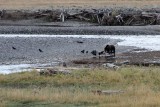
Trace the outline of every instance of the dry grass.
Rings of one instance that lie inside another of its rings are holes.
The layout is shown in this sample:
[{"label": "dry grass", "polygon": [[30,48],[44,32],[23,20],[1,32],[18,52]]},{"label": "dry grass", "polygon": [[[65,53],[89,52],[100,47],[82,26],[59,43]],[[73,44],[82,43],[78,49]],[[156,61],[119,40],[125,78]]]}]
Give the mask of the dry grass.
[{"label": "dry grass", "polygon": [[160,92],[156,92],[151,89],[152,88],[145,85],[140,85],[142,86],[136,87],[132,86],[127,88],[125,93],[124,94],[110,95],[102,95],[94,94],[89,91],[80,89],[73,92],[70,90],[66,89],[62,89],[46,88],[40,90],[28,89],[14,89],[2,88],[0,89],[1,93],[1,98],[5,99],[3,100],[5,101],[0,102],[0,106],[6,104],[6,106],[8,102],[20,102],[22,103],[27,102],[29,105],[29,103],[38,102],[45,102],[49,104],[51,103],[55,104],[59,103],[60,104],[64,104],[83,105],[92,105],[102,107],[107,107],[105,106],[114,107],[159,107],[160,105]]},{"label": "dry grass", "polygon": [[[159,67],[139,68],[141,67],[126,67],[128,68],[123,68],[117,71],[107,70],[103,69],[85,70],[76,71],[69,75],[62,75],[62,74],[51,76],[39,76],[36,71],[30,72],[18,73],[7,75],[0,75],[0,84],[2,85],[0,89],[0,105],[12,105],[21,104],[22,106],[32,104],[32,106],[37,106],[35,105],[42,102],[46,105],[62,104],[64,106],[70,103],[73,106],[77,105],[82,106],[86,106],[107,107],[105,106],[114,107],[160,107],[160,76]],[[126,91],[120,94],[112,95],[100,95],[92,93],[92,90],[98,90],[96,89],[105,90],[113,90],[118,89]],[[25,88],[20,88],[24,86],[26,84]]]},{"label": "dry grass", "polygon": [[30,8],[30,7],[35,8],[50,7],[54,6],[52,7],[62,6],[66,7],[71,6],[84,6],[82,7],[87,6],[99,7],[110,6],[117,6],[134,7],[140,7],[148,5],[151,7],[156,7],[154,6],[158,7],[160,4],[160,0],[0,0],[0,7],[3,8],[11,9]]}]

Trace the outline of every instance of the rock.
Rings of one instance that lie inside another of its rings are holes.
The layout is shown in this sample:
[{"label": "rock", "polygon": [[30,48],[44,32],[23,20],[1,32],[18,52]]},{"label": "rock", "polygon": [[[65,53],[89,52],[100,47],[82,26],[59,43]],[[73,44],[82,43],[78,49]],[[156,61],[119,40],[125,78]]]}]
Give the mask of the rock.
[{"label": "rock", "polygon": [[60,69],[62,70],[58,69],[51,68],[47,69],[40,70],[40,73],[39,71],[40,75],[51,75],[49,76],[56,74],[68,74],[72,73],[68,70],[64,70]]}]

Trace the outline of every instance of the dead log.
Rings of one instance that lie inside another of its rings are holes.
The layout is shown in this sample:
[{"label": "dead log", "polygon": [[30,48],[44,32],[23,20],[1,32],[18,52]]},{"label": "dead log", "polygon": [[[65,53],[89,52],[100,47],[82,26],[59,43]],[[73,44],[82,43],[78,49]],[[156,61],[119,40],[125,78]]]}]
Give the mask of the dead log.
[{"label": "dead log", "polygon": [[96,14],[98,24],[102,23],[101,22],[99,18],[98,14]]},{"label": "dead log", "polygon": [[50,15],[48,14],[38,14],[33,17],[35,18],[40,18],[45,17]]},{"label": "dead log", "polygon": [[117,66],[128,65],[130,64],[130,61],[127,60],[122,62],[116,63]]},{"label": "dead log", "polygon": [[76,15],[78,16],[74,16],[82,21],[90,21],[90,19],[82,16],[80,15]]},{"label": "dead log", "polygon": [[112,63],[107,63],[102,65],[106,68],[108,68],[119,69],[119,66],[117,66]]},{"label": "dead log", "polygon": [[120,90],[94,90],[96,91],[91,91],[95,94],[102,95],[106,95],[119,94],[124,93],[124,91]]},{"label": "dead log", "polygon": [[0,18],[3,18],[5,14],[6,10],[1,10],[0,13]]},{"label": "dead log", "polygon": [[104,25],[113,26],[111,25],[116,25],[117,20],[115,20],[115,17],[111,16],[104,15],[102,18],[102,24]]},{"label": "dead log", "polygon": [[122,14],[115,16],[117,20],[118,23],[119,21],[119,25],[123,25],[124,23],[123,17],[120,15]]},{"label": "dead log", "polygon": [[159,25],[160,23],[160,14],[157,14],[156,23],[157,24]]},{"label": "dead log", "polygon": [[133,15],[129,22],[127,20],[128,24],[127,22],[126,25],[139,26],[145,25],[147,18],[143,17],[140,15]]},{"label": "dead log", "polygon": [[134,20],[133,16],[132,18],[130,18],[126,21],[125,25],[131,25],[131,24]]},{"label": "dead log", "polygon": [[145,25],[153,25],[157,24],[157,20],[158,14],[156,13],[154,13],[142,12],[142,17],[145,21]]},{"label": "dead log", "polygon": [[84,13],[80,11],[68,11],[67,14],[72,17],[73,16],[79,15]]},{"label": "dead log", "polygon": [[63,22],[65,21],[65,16],[63,12],[61,12],[60,17],[59,15],[61,22]]},{"label": "dead log", "polygon": [[127,65],[131,62],[127,60],[128,61],[124,61],[120,63],[122,64],[126,64]]},{"label": "dead log", "polygon": [[149,20],[149,25],[153,25],[156,24],[156,18],[153,18]]},{"label": "dead log", "polygon": [[140,13],[142,14],[142,16],[151,18],[157,16],[157,13],[144,12]]},{"label": "dead log", "polygon": [[0,17],[5,20],[20,20],[29,18],[29,17],[31,14],[26,11],[12,10],[2,10],[0,13]]}]

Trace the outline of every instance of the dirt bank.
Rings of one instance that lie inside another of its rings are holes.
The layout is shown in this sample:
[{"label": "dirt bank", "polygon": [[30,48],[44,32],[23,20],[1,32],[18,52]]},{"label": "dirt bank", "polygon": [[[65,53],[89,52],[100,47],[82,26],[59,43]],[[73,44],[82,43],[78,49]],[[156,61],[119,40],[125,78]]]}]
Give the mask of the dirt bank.
[{"label": "dirt bank", "polygon": [[65,8],[73,7],[78,6],[76,7],[82,8],[87,7],[85,8],[94,7],[98,8],[107,7],[137,7],[141,8],[144,7],[148,8],[149,7],[156,7],[160,6],[160,1],[158,0],[28,0],[30,1],[22,0],[0,0],[0,7],[4,9],[25,9],[23,8],[28,9],[43,8],[50,8],[67,7]]}]

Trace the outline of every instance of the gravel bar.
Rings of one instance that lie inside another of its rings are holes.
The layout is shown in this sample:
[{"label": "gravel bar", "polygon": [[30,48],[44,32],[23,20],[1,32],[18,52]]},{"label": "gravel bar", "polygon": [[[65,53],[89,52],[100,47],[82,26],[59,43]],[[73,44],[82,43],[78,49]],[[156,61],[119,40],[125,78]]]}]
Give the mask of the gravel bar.
[{"label": "gravel bar", "polygon": [[9,26],[2,25],[4,26],[0,26],[0,34],[46,34],[63,35],[160,35],[160,27],[159,25],[151,26],[96,26],[78,27],[61,27],[43,26]]}]

